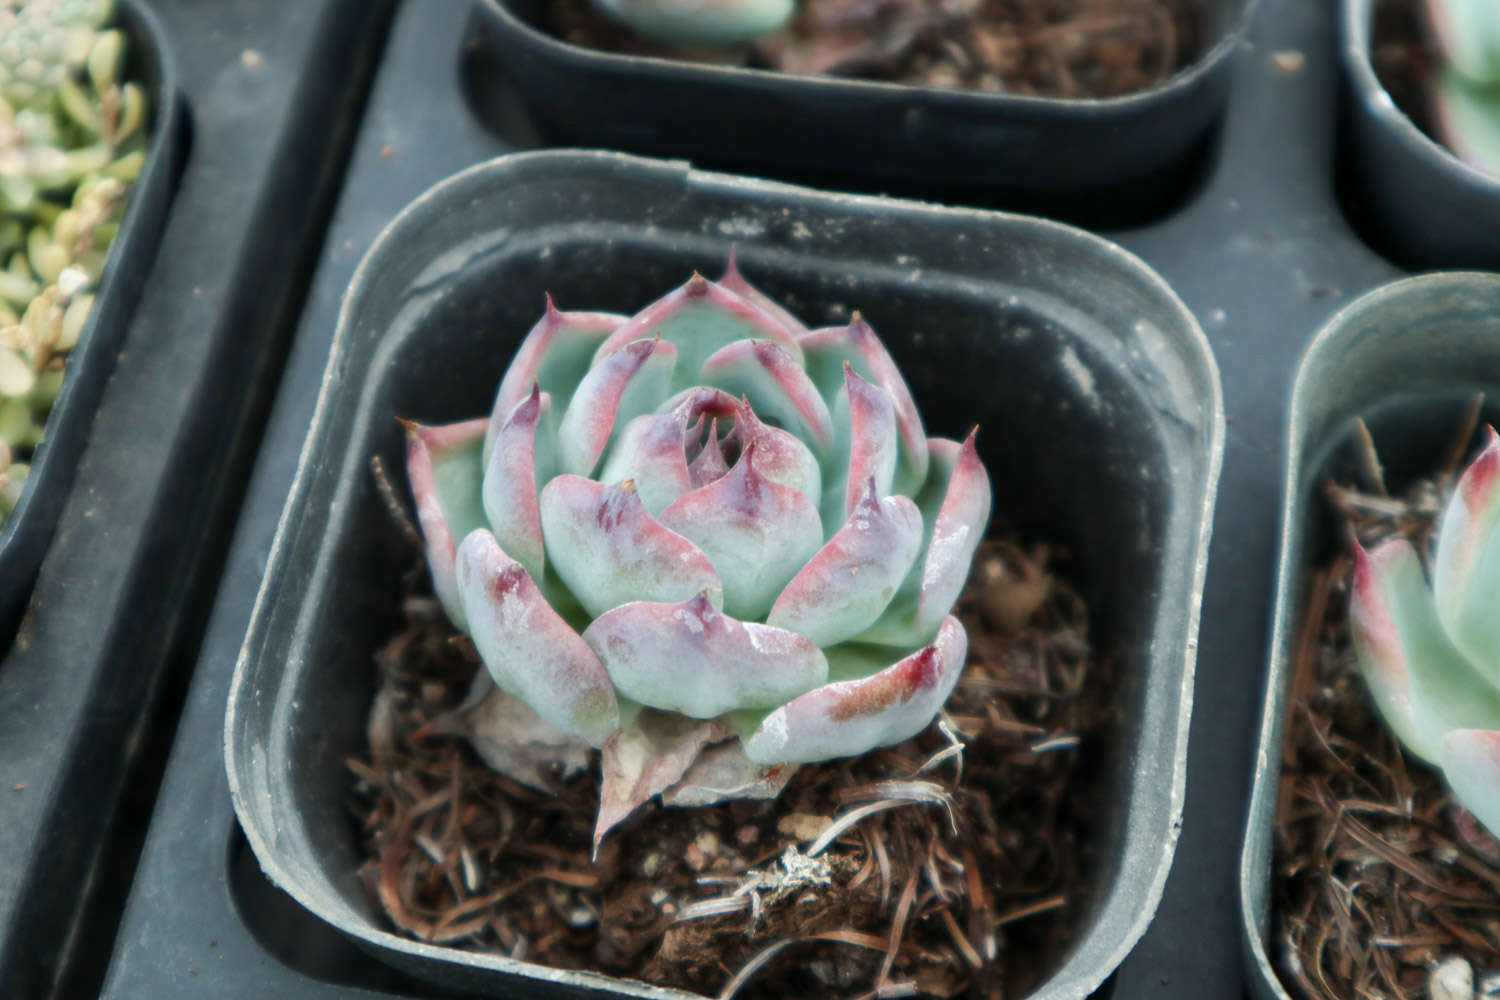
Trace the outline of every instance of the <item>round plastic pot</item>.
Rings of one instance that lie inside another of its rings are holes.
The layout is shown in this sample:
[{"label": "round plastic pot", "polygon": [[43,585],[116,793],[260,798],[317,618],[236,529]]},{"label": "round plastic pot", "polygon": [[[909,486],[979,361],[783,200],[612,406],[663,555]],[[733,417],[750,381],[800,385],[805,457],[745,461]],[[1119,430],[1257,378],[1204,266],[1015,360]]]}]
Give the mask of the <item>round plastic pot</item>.
[{"label": "round plastic pot", "polygon": [[1033,997],[1076,1000],[1094,991],[1139,937],[1155,910],[1177,839],[1199,607],[1223,430],[1220,389],[1209,347],[1192,316],[1158,276],[1119,247],[1076,229],[1032,218],[814,191],[611,153],[547,152],[501,157],[442,181],[399,215],[364,258],[346,295],[313,422],[232,682],[226,721],[227,771],[240,822],[264,871],[302,905],[388,962],[449,988],[534,997],[689,996],[644,984],[419,943],[393,932],[364,893],[357,831],[347,812],[346,756],[361,752],[375,676],[371,656],[399,623],[400,577],[414,557],[383,505],[369,465],[376,456],[399,478],[405,444],[396,415],[435,423],[486,412],[513,351],[550,292],[562,307],[633,311],[682,282],[694,269],[716,275],[734,239],[745,274],[814,325],[834,321],[857,307],[881,334],[905,374],[931,433],[953,435],[980,424],[979,446],[996,488],[996,522],[1024,537],[1052,540],[1072,553],[1071,573],[1095,612],[1093,641],[1117,660],[1119,719],[1088,751],[1080,771],[1110,790],[1088,836],[1098,859],[1072,953]]},{"label": "round plastic pot", "polygon": [[111,249],[88,322],[67,362],[62,390],[46,423],[44,439],[36,450],[19,503],[0,529],[0,641],[8,637],[26,602],[32,582],[46,552],[85,445],[90,426],[151,265],[175,187],[183,146],[175,59],[161,25],[149,7],[137,0],[121,0],[117,9],[119,23],[128,36],[127,78],[141,81],[148,96],[151,124],[147,155]]},{"label": "round plastic pot", "polygon": [[485,47],[491,47],[546,140],[555,144],[605,146],[654,155],[688,157],[703,165],[857,188],[984,196],[987,202],[1029,208],[1044,207],[1071,218],[1117,216],[1185,189],[1192,161],[1224,109],[1233,59],[1257,0],[1203,0],[1206,45],[1198,60],[1160,85],[1132,94],[1097,100],[1033,97],[768,71],[605,52],[562,41],[541,27],[547,0],[478,0]]},{"label": "round plastic pot", "polygon": [[1393,260],[1409,268],[1500,268],[1500,179],[1470,166],[1420,130],[1396,104],[1376,76],[1370,57],[1374,0],[1341,0],[1341,30],[1346,112],[1345,174],[1363,208],[1361,218],[1377,248]]},{"label": "round plastic pot", "polygon": [[1305,580],[1344,543],[1317,490],[1324,481],[1354,481],[1356,467],[1355,420],[1363,417],[1377,442],[1388,483],[1397,484],[1431,472],[1450,445],[1454,428],[1478,391],[1491,401],[1483,416],[1493,424],[1500,413],[1500,275],[1456,272],[1413,277],[1387,284],[1357,299],[1329,320],[1304,354],[1293,388],[1287,444],[1279,563],[1265,696],[1240,872],[1240,905],[1249,982],[1257,1000],[1291,1000],[1273,966],[1272,859],[1284,727],[1295,642],[1305,600]]}]

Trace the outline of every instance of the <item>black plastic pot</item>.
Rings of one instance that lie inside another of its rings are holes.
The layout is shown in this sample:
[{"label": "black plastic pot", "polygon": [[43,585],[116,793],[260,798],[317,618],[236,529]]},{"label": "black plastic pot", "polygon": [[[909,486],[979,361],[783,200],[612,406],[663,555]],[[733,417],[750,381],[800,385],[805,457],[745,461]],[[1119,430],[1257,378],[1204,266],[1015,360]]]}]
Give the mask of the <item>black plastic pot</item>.
[{"label": "black plastic pot", "polygon": [[1251,991],[1260,1000],[1290,1000],[1275,971],[1271,879],[1273,834],[1292,659],[1305,599],[1304,583],[1315,567],[1326,563],[1342,542],[1317,490],[1325,480],[1354,481],[1357,461],[1353,422],[1364,417],[1378,446],[1388,485],[1394,490],[1435,468],[1451,443],[1453,432],[1476,392],[1485,392],[1488,405],[1482,417],[1492,423],[1500,419],[1500,274],[1457,272],[1419,276],[1384,285],[1353,302],[1331,319],[1305,353],[1292,394],[1286,460],[1279,567],[1264,706],[1240,872],[1241,915]]},{"label": "black plastic pot", "polygon": [[1470,166],[1420,130],[1396,104],[1376,76],[1370,59],[1374,0],[1341,0],[1341,28],[1347,129],[1343,171],[1350,184],[1360,226],[1383,253],[1404,266],[1415,268],[1500,268],[1500,179]]},{"label": "black plastic pot", "polygon": [[734,233],[745,273],[810,321],[831,321],[858,307],[884,335],[935,434],[982,424],[981,449],[996,486],[997,523],[1072,552],[1071,572],[1096,612],[1094,642],[1118,658],[1120,722],[1084,763],[1092,779],[1117,789],[1091,831],[1100,861],[1074,952],[1034,997],[1081,998],[1097,987],[1143,931],[1154,911],[1175,845],[1184,779],[1186,729],[1210,516],[1222,445],[1223,419],[1215,364],[1197,323],[1159,277],[1119,247],[1074,229],[1037,219],[816,192],[610,153],[538,153],[504,157],[462,172],[430,190],[395,219],[363,261],[345,298],[319,403],[232,685],[226,728],[229,783],[246,836],[268,875],[307,908],[392,964],[449,987],[542,996],[687,996],[634,983],[422,944],[390,931],[357,880],[358,836],[347,814],[345,756],[360,750],[374,677],[370,656],[397,623],[398,577],[410,558],[367,470],[372,455],[399,470],[404,447],[394,413],[435,422],[483,412],[545,289],[564,304],[630,311],[697,270],[721,267]]},{"label": "black plastic pot", "polygon": [[790,74],[605,52],[563,42],[542,27],[547,0],[478,0],[500,68],[511,79],[549,144],[602,146],[655,155],[688,157],[703,165],[850,188],[907,192],[1035,210],[1074,220],[1118,222],[1159,208],[1187,188],[1197,152],[1222,113],[1229,85],[1230,57],[1242,40],[1255,0],[1203,0],[1206,49],[1196,62],[1160,85],[1131,95],[1095,100],[1042,98]]},{"label": "black plastic pot", "polygon": [[47,549],[85,444],[92,420],[151,265],[173,195],[181,162],[182,134],[175,58],[155,14],[139,0],[120,0],[119,22],[129,38],[126,76],[143,83],[152,120],[147,155],[110,253],[88,322],[68,360],[61,392],[46,425],[44,440],[35,451],[20,502],[0,530],[0,649],[6,644],[26,602],[33,579]]}]

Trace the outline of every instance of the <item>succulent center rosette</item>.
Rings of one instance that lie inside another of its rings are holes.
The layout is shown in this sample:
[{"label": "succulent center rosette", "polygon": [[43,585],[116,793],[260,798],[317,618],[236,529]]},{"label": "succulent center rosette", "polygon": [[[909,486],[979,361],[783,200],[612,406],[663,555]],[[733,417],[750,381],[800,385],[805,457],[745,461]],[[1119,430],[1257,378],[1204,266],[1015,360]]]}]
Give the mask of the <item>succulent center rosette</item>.
[{"label": "succulent center rosette", "polygon": [[488,676],[447,726],[465,733],[491,765],[535,786],[548,766],[581,767],[588,746],[602,748],[602,795],[595,840],[650,796],[685,805],[778,794],[798,764],[857,754],[916,735],[933,720],[963,670],[968,639],[952,610],[989,517],[992,491],[971,435],[963,443],[926,436],[908,387],[867,322],[810,330],[742,278],[732,259],[719,283],[697,276],[632,317],[548,309],[520,346],[488,417],[436,428],[408,424],[408,468],[437,597],[454,623],[470,636]]},{"label": "succulent center rosette", "polygon": [[1488,443],[1463,473],[1441,516],[1429,587],[1417,550],[1404,539],[1389,540],[1368,553],[1356,544],[1356,564],[1351,591],[1350,626],[1357,657],[1377,707],[1396,737],[1416,756],[1441,768],[1455,796],[1493,833],[1500,834],[1500,439],[1491,428]]}]

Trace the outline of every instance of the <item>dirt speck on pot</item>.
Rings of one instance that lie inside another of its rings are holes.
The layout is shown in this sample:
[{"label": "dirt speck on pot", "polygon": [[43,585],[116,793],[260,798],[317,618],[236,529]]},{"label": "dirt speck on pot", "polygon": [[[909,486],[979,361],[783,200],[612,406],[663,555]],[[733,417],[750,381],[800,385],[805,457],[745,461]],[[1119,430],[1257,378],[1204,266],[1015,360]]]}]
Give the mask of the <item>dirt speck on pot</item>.
[{"label": "dirt speck on pot", "polygon": [[985,997],[1020,995],[1060,965],[1089,900],[1093,867],[1090,825],[1104,790],[1079,743],[1119,714],[1111,703],[1110,664],[1089,648],[1087,608],[1049,569],[1050,552],[992,540],[983,544],[958,611],[971,636],[969,665],[941,720],[914,739],[856,758],[803,767],[777,801],[733,801],[692,810],[649,805],[605,840],[594,863],[589,860],[598,787],[597,765],[572,778],[556,774],[551,797],[491,772],[460,739],[431,735],[430,722],[461,700],[479,663],[430,598],[423,569],[407,575],[406,621],[377,655],[380,684],[371,714],[369,756],[349,760],[367,860],[362,871],[370,893],[396,927],[418,939],[720,995],[843,996],[914,995]]}]

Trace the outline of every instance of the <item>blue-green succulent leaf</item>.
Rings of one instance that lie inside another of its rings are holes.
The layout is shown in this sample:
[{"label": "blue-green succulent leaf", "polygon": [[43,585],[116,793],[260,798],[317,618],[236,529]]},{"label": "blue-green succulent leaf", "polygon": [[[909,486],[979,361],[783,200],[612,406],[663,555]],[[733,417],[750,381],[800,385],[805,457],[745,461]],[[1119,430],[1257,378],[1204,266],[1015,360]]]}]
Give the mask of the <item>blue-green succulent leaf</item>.
[{"label": "blue-green succulent leaf", "polygon": [[762,624],[740,621],[720,612],[702,595],[683,603],[632,602],[610,610],[596,619],[582,635],[604,664],[618,690],[635,701],[698,718],[713,718],[731,711],[752,707],[773,708],[827,681],[828,667],[823,652],[808,639],[789,631]]},{"label": "blue-green succulent leaf", "polygon": [[822,530],[817,511],[804,494],[765,478],[756,468],[754,445],[750,446],[727,474],[677,499],[660,514],[661,524],[697,545],[710,558],[723,584],[723,607],[728,614],[744,620],[761,620],[786,585],[822,544]]},{"label": "blue-green succulent leaf", "polygon": [[868,676],[859,679],[829,682],[770,712],[744,743],[748,759],[763,764],[786,762],[801,763],[851,756],[910,738],[929,726],[960,677],[967,652],[967,636],[959,621],[951,615],[944,620],[933,643]]},{"label": "blue-green succulent leaf", "polygon": [[1457,729],[1445,734],[1442,741],[1440,762],[1446,779],[1458,799],[1492,833],[1500,830],[1500,730]]},{"label": "blue-green succulent leaf", "polygon": [[554,611],[522,566],[506,555],[490,532],[481,528],[470,533],[457,550],[457,584],[475,646],[493,680],[504,690],[523,700],[543,719],[568,734],[599,748],[620,725],[615,692],[605,668],[588,644]]},{"label": "blue-green succulent leaf", "polygon": [[705,591],[716,605],[723,604],[723,588],[718,574],[706,553],[684,537],[668,529],[645,509],[631,480],[607,485],[580,476],[560,475],[542,489],[540,510],[549,563],[590,616],[595,618],[612,608],[634,600],[673,602],[687,600]]},{"label": "blue-green succulent leaf", "polygon": [[1386,542],[1369,553],[1358,547],[1350,599],[1350,625],[1355,651],[1374,701],[1394,733],[1414,754],[1431,763],[1439,763],[1443,733],[1456,728],[1500,728],[1500,691],[1486,681],[1457,649],[1442,628],[1420,561],[1410,544],[1400,539]]},{"label": "blue-green succulent leaf", "polygon": [[1433,590],[1438,615],[1446,631],[1475,667],[1494,684],[1500,685],[1500,437],[1490,428],[1486,446],[1464,471],[1442,515],[1433,568]]},{"label": "blue-green succulent leaf", "polygon": [[403,420],[407,435],[407,471],[426,547],[426,555],[436,594],[447,615],[460,630],[466,630],[467,623],[457,590],[455,567],[457,545],[473,529],[486,526],[482,500],[483,467],[480,457],[487,420],[480,419],[433,427]]},{"label": "blue-green succulent leaf", "polygon": [[608,313],[588,312],[564,312],[557,309],[551,297],[547,294],[545,314],[527,334],[504,376],[493,405],[485,442],[485,458],[493,447],[493,439],[516,406],[538,385],[551,396],[556,413],[566,410],[579,383],[590,367],[595,351],[609,334],[626,321],[626,317]]}]

